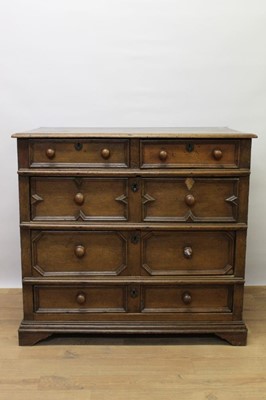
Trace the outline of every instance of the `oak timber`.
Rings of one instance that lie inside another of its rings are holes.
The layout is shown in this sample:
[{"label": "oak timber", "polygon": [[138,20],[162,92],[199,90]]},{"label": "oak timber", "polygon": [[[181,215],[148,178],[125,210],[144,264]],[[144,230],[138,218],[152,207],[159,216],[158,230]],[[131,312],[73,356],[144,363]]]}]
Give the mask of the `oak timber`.
[{"label": "oak timber", "polygon": [[222,337],[233,345],[246,345],[247,329],[242,319],[250,164],[251,140],[256,135],[243,133],[225,128],[42,128],[12,136],[18,138],[22,272],[24,306],[24,316],[19,329],[19,344],[31,345],[55,333],[154,333],[197,334],[212,333]]},{"label": "oak timber", "polygon": [[84,138],[94,137],[99,135],[102,138],[106,137],[115,138],[128,138],[132,137],[147,138],[170,138],[200,138],[210,138],[214,137],[219,138],[256,138],[257,134],[241,132],[225,127],[146,127],[114,127],[110,128],[104,127],[44,127],[24,132],[20,132],[13,134],[13,137],[18,138],[41,138],[45,137],[50,138],[75,138],[78,136]]}]

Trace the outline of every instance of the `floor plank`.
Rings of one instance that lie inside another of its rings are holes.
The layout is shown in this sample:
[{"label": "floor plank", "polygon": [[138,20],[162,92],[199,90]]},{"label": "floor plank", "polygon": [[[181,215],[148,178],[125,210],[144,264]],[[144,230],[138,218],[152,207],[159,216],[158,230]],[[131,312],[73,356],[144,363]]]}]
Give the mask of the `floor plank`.
[{"label": "floor plank", "polygon": [[249,329],[248,342],[247,347],[233,347],[216,337],[208,336],[199,337],[147,336],[132,337],[122,336],[60,336],[48,339],[32,347],[19,347],[17,341],[17,329],[22,316],[22,306],[21,291],[17,289],[0,289],[0,400],[21,400],[26,398],[42,400],[69,400],[74,398],[78,400],[171,400],[175,398],[197,400],[266,400],[266,345],[265,341],[266,327],[266,287],[247,287],[245,292],[244,317]]}]

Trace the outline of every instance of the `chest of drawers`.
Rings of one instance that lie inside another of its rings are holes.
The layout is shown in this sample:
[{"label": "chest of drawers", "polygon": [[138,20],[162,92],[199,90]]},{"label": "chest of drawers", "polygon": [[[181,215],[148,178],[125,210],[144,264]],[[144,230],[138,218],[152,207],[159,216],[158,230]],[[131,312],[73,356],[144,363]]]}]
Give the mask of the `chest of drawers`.
[{"label": "chest of drawers", "polygon": [[235,345],[246,345],[247,329],[242,320],[251,142],[256,135],[242,133],[225,128],[101,128],[42,128],[13,135],[18,141],[21,249],[24,315],[19,330],[19,345],[31,345],[55,333],[128,333],[215,334]]}]

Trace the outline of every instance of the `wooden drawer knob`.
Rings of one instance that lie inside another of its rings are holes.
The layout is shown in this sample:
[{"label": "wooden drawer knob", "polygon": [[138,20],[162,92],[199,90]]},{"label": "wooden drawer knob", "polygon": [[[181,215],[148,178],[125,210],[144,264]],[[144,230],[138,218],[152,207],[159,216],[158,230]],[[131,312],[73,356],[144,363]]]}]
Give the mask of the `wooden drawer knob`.
[{"label": "wooden drawer knob", "polygon": [[75,203],[79,205],[82,205],[84,202],[84,195],[81,193],[77,193],[74,198]]},{"label": "wooden drawer knob", "polygon": [[55,150],[51,148],[48,148],[46,151],[46,155],[49,159],[53,159],[55,155]]},{"label": "wooden drawer knob", "polygon": [[159,154],[159,157],[161,161],[165,161],[167,159],[168,155],[168,154],[165,150],[161,150]]},{"label": "wooden drawer knob", "polygon": [[110,150],[106,148],[105,148],[101,150],[101,154],[102,158],[107,159],[110,157]]},{"label": "wooden drawer knob", "polygon": [[86,297],[84,293],[78,293],[77,297],[76,295],[76,300],[79,305],[81,305],[85,303],[86,301]]},{"label": "wooden drawer knob", "polygon": [[193,206],[195,203],[195,197],[191,194],[187,194],[185,197],[185,201],[188,206]]},{"label": "wooden drawer knob", "polygon": [[185,304],[187,305],[191,303],[192,299],[192,297],[190,293],[191,292],[184,292],[182,296],[182,299],[184,303]]},{"label": "wooden drawer knob", "polygon": [[223,155],[222,150],[218,149],[214,149],[213,152],[213,156],[215,160],[219,160],[221,159]]},{"label": "wooden drawer knob", "polygon": [[185,258],[190,259],[192,258],[192,255],[193,251],[191,247],[190,246],[186,246],[185,248],[184,246],[183,253]]},{"label": "wooden drawer knob", "polygon": [[78,258],[82,258],[85,254],[85,247],[81,245],[77,245],[75,248],[75,254]]}]

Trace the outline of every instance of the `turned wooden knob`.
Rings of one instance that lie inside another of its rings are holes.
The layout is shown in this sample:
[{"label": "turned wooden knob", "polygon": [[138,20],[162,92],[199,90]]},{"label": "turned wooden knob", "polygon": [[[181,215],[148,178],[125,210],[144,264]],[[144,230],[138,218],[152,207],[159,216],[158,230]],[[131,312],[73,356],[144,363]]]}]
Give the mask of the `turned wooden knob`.
[{"label": "turned wooden knob", "polygon": [[55,154],[55,150],[51,148],[48,148],[46,151],[46,156],[50,159],[54,158]]},{"label": "turned wooden knob", "polygon": [[189,194],[185,196],[185,201],[188,206],[193,206],[195,203],[195,197],[191,194]]},{"label": "turned wooden knob", "polygon": [[86,297],[84,293],[78,293],[78,296],[77,294],[76,299],[77,303],[81,305],[85,303],[86,301]]},{"label": "turned wooden knob", "polygon": [[84,202],[84,195],[81,193],[77,193],[74,198],[75,203],[79,205],[82,205]]},{"label": "turned wooden knob", "polygon": [[85,247],[81,245],[77,245],[75,248],[74,253],[75,251],[75,255],[79,258],[82,258],[85,254]]},{"label": "turned wooden knob", "polygon": [[160,160],[165,161],[167,159],[168,155],[167,151],[163,150],[161,150],[159,154],[159,156]]},{"label": "turned wooden knob", "polygon": [[188,259],[192,258],[192,254],[193,252],[192,248],[190,246],[186,246],[183,250],[184,257]]},{"label": "turned wooden knob", "polygon": [[102,158],[107,159],[110,157],[110,150],[106,148],[105,148],[101,150],[101,154]]},{"label": "turned wooden knob", "polygon": [[222,150],[218,149],[214,149],[213,152],[213,156],[215,160],[219,160],[221,159],[223,155]]},{"label": "turned wooden knob", "polygon": [[191,303],[192,299],[192,297],[190,293],[191,292],[184,292],[182,296],[182,299],[184,303],[185,304],[187,305]]}]

